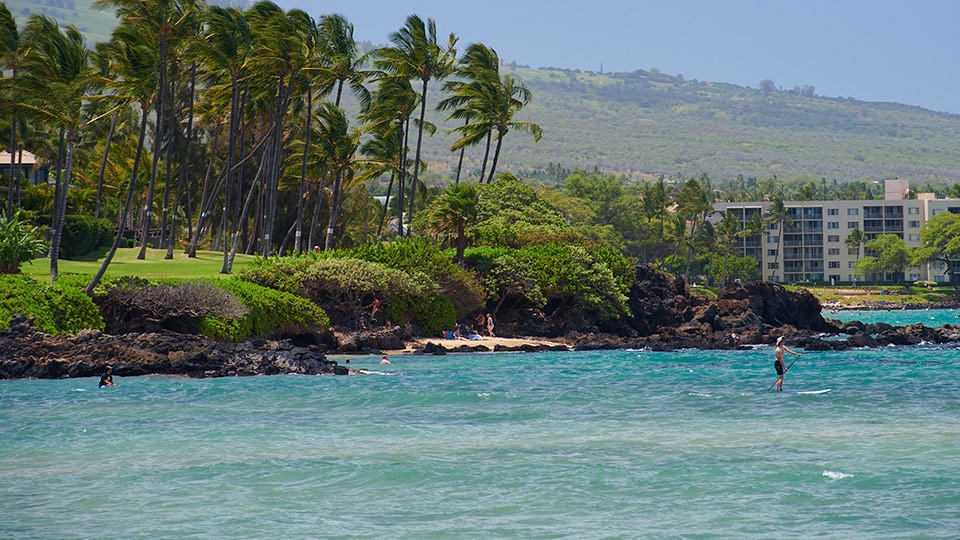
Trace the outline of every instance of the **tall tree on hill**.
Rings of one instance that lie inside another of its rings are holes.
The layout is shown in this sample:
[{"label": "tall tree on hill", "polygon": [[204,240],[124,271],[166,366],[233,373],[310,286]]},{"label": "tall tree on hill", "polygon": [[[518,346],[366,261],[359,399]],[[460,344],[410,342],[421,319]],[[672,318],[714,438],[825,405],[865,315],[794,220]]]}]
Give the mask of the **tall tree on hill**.
[{"label": "tall tree on hill", "polygon": [[71,179],[75,153],[79,144],[85,119],[83,106],[92,88],[90,54],[79,30],[71,25],[62,31],[54,20],[43,15],[32,15],[24,29],[24,39],[31,44],[23,59],[26,93],[22,104],[26,110],[56,127],[65,141],[65,162],[62,176],[58,174],[56,182],[50,256],[50,278],[52,283],[58,279],[59,251],[67,202],[67,192]]},{"label": "tall tree on hill", "polygon": [[435,20],[429,18],[426,24],[419,16],[412,15],[407,18],[405,26],[390,36],[390,41],[394,46],[380,49],[377,54],[380,58],[376,64],[379,68],[389,73],[421,80],[419,124],[409,205],[408,221],[413,218],[421,161],[421,153],[426,111],[428,84],[431,79],[444,79],[453,72],[456,56],[456,47],[457,37],[451,32],[445,45],[438,40]]}]

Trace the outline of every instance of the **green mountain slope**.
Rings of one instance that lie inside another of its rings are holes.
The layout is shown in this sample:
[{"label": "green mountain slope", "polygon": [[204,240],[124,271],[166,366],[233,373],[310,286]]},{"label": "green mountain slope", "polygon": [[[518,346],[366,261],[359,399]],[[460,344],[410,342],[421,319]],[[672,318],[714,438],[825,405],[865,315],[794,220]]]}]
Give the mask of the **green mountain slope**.
[{"label": "green mountain slope", "polygon": [[[516,119],[537,122],[544,130],[544,138],[537,144],[526,134],[510,132],[505,140],[498,170],[525,173],[547,169],[552,164],[622,174],[638,179],[662,174],[686,179],[705,173],[718,180],[739,176],[791,178],[800,175],[841,180],[906,178],[919,182],[956,182],[960,177],[960,115],[939,113],[912,106],[813,96],[812,88],[769,92],[722,83],[683,79],[654,71],[602,74],[552,68],[535,69],[507,64],[502,69],[521,79],[533,91],[534,100]],[[21,25],[31,12],[43,12],[63,23],[73,23],[86,32],[91,43],[107,39],[116,21],[112,14],[89,9],[90,0],[5,0]],[[424,157],[430,164],[429,175],[451,176],[458,158],[448,150],[454,136],[446,133],[456,125],[443,122],[443,116],[433,112],[430,119],[438,125],[437,135],[424,142]],[[478,177],[484,149],[476,147],[466,152],[464,177]],[[430,101],[438,101],[440,84],[434,83]]]}]

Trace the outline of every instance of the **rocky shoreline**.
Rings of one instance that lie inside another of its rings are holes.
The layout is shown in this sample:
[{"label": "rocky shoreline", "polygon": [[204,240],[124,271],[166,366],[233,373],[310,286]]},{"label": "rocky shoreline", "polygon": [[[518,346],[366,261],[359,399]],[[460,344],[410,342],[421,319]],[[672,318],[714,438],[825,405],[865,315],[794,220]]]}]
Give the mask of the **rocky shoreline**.
[{"label": "rocky shoreline", "polygon": [[31,318],[15,314],[8,328],[0,331],[0,379],[88,377],[98,376],[109,363],[117,376],[164,374],[203,378],[212,377],[283,374],[350,374],[348,367],[325,357],[329,354],[379,354],[384,351],[430,354],[472,352],[643,349],[665,351],[684,349],[734,349],[773,344],[778,336],[785,336],[793,346],[810,350],[844,350],[856,347],[960,343],[960,326],[926,327],[920,323],[903,327],[823,319],[821,302],[808,291],[789,292],[777,283],[761,282],[734,284],[723,289],[715,300],[691,293],[684,281],[670,278],[643,265],[636,270],[636,280],[629,297],[631,315],[599,327],[588,321],[569,318],[553,323],[539,313],[498,321],[498,335],[505,338],[467,342],[419,338],[398,327],[357,332],[333,331],[275,340],[259,340],[242,343],[219,343],[201,336],[167,332],[112,335],[89,329],[74,336],[51,336],[37,331]]}]

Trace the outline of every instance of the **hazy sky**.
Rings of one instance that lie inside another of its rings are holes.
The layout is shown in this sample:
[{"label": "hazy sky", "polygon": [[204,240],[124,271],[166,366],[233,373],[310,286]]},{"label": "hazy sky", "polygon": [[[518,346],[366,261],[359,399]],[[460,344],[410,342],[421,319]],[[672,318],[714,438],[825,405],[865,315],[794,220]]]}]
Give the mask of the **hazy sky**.
[{"label": "hazy sky", "polygon": [[818,95],[855,98],[868,101],[891,101],[960,114],[960,0],[656,0],[476,0],[275,0],[285,8],[298,7],[316,17],[329,13],[342,13],[355,25],[355,38],[383,45],[410,13],[436,20],[439,33],[445,38],[451,31],[460,38],[459,49],[478,41],[496,49],[502,59],[536,67],[561,67],[606,72],[656,68],[671,75],[683,74],[687,79],[725,82],[757,88],[761,80],[769,78],[784,89],[811,84]]}]

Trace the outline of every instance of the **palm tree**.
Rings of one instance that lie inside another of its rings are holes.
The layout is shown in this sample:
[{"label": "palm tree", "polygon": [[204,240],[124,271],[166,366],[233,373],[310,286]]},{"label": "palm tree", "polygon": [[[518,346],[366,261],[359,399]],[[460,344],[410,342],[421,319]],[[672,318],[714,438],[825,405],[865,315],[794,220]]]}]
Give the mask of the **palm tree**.
[{"label": "palm tree", "polygon": [[389,36],[393,47],[382,48],[378,52],[380,59],[377,63],[378,67],[389,73],[420,80],[422,84],[420,95],[420,113],[409,208],[408,220],[413,217],[421,160],[421,152],[427,100],[428,82],[432,79],[443,79],[452,73],[456,57],[456,47],[457,37],[451,32],[446,45],[442,45],[438,40],[435,20],[431,19],[425,24],[421,18],[412,14],[407,19],[404,27]]},{"label": "palm tree", "polygon": [[329,219],[324,248],[324,252],[333,249],[334,234],[339,217],[344,189],[352,184],[358,163],[357,151],[360,145],[360,131],[351,127],[343,110],[329,103],[324,103],[318,111],[318,123],[315,147],[317,154],[332,178],[329,195]]},{"label": "palm tree", "polygon": [[[396,168],[391,173],[391,181],[388,186],[387,201],[391,198],[394,175],[398,185],[398,232],[401,236],[404,230],[403,219],[404,197],[408,163],[409,137],[410,118],[418,103],[418,96],[410,84],[410,80],[402,76],[384,76],[377,80],[377,89],[371,100],[371,105],[368,111],[359,118],[365,125],[365,130],[378,134],[379,138],[387,139],[395,145],[395,156],[386,160],[396,162]],[[435,127],[428,122],[424,127],[432,133]],[[387,209],[385,206],[384,217]]]},{"label": "palm tree", "polygon": [[362,113],[368,109],[371,97],[369,90],[364,85],[365,81],[372,76],[373,72],[363,69],[368,59],[369,54],[361,54],[354,38],[354,26],[341,15],[336,14],[323,16],[318,25],[318,51],[324,62],[324,69],[326,73],[324,93],[335,91],[334,105],[340,107],[344,84],[348,85],[360,104]]},{"label": "palm tree", "polygon": [[157,61],[156,50],[140,43],[140,35],[136,28],[122,24],[114,30],[108,53],[114,58],[117,78],[106,82],[121,102],[121,107],[138,102],[140,109],[139,134],[124,207],[118,214],[118,223],[114,241],[98,271],[85,288],[85,294],[91,295],[105,273],[122,240],[126,222],[132,206],[137,187],[137,181],[145,144],[149,113],[152,108],[157,86]]},{"label": "palm tree", "polygon": [[476,184],[455,184],[448,187],[444,194],[433,201],[427,220],[427,225],[433,234],[452,237],[456,248],[455,263],[462,264],[464,259],[464,253],[467,243],[466,229],[475,223],[478,217],[478,211],[479,193]]},{"label": "palm tree", "polygon": [[[464,121],[464,126],[460,129],[467,129],[472,117],[470,106],[474,98],[474,87],[484,84],[494,84],[499,81],[499,58],[496,51],[480,43],[476,43],[468,46],[457,70],[458,78],[444,83],[444,91],[450,96],[440,101],[437,108],[441,110],[455,109],[450,118],[459,117]],[[464,154],[467,146],[478,144],[483,138],[479,137],[466,141],[459,146],[460,153],[455,182],[459,184]],[[487,141],[481,172],[481,183],[484,179],[489,154],[492,130],[487,131],[486,141]],[[455,142],[451,147],[451,151],[458,150]]]},{"label": "palm tree", "polygon": [[24,39],[31,45],[23,59],[25,87],[28,91],[22,104],[25,109],[56,126],[65,142],[65,159],[63,176],[57,174],[50,257],[50,278],[52,283],[58,279],[58,267],[59,251],[67,199],[67,190],[70,184],[75,152],[80,141],[82,128],[85,121],[83,106],[92,88],[90,54],[86,48],[82,34],[71,24],[62,32],[56,21],[43,15],[32,15],[24,29]]},{"label": "palm tree", "polygon": [[859,261],[861,249],[865,239],[863,231],[857,227],[850,231],[850,232],[845,240],[846,247],[850,250],[855,250],[855,264]]},{"label": "palm tree", "polygon": [[771,206],[768,210],[766,215],[765,224],[777,230],[778,236],[777,250],[772,271],[770,280],[775,282],[777,273],[779,260],[783,238],[784,227],[788,227],[792,225],[793,221],[788,210],[785,206],[782,198],[776,197],[772,202]]},{"label": "palm tree", "polygon": [[12,220],[15,188],[19,172],[16,166],[14,157],[17,153],[18,104],[19,100],[14,87],[18,81],[24,48],[16,22],[5,3],[0,3],[0,70],[9,70],[11,76],[2,78],[3,90],[10,94],[5,101],[4,106],[11,112],[10,175],[8,186],[7,209],[7,218]]},{"label": "palm tree", "polygon": [[723,240],[724,254],[723,270],[721,276],[721,287],[726,285],[728,258],[733,252],[733,245],[738,237],[741,227],[740,221],[735,214],[729,211],[725,211],[717,227],[716,231]]}]

